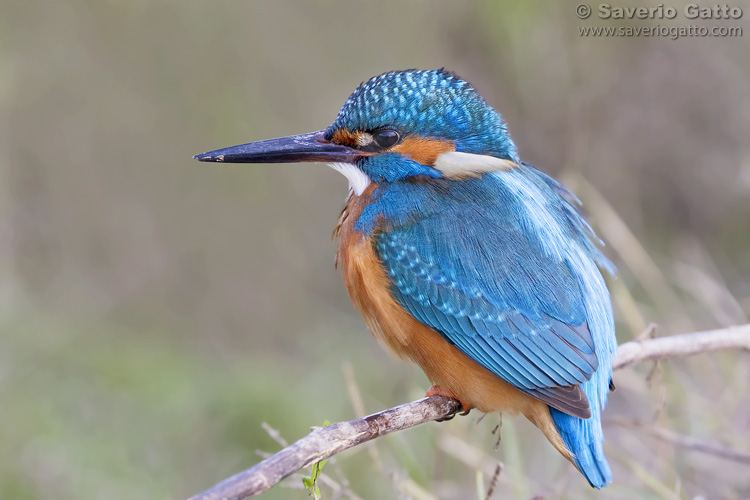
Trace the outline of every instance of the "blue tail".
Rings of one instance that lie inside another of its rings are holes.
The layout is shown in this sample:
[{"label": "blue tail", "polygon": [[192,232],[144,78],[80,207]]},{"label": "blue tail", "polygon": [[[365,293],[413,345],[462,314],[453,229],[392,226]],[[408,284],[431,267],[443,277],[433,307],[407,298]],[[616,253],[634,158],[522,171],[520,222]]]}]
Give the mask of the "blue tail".
[{"label": "blue tail", "polygon": [[[589,395],[592,415],[589,419],[582,419],[568,415],[550,407],[550,412],[556,427],[562,438],[565,445],[574,455],[574,461],[581,472],[592,486],[599,489],[613,480],[611,470],[604,455],[602,446],[604,439],[601,424],[601,406],[598,402],[598,398],[594,398]],[[584,391],[588,393],[585,386],[592,381],[583,384]]]}]

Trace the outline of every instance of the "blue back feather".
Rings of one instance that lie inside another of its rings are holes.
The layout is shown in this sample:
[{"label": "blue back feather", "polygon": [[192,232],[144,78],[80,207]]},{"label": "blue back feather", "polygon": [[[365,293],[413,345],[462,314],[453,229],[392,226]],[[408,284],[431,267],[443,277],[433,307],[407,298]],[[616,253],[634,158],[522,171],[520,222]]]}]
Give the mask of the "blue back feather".
[{"label": "blue back feather", "polygon": [[546,401],[556,401],[556,391],[580,385],[590,404],[591,418],[581,419],[550,407],[551,415],[567,447],[575,454],[575,462],[594,487],[603,487],[612,477],[602,451],[601,410],[606,403],[612,360],[616,347],[610,299],[598,266],[613,269],[592,240],[593,233],[578,211],[565,197],[565,188],[530,165],[461,181],[439,180],[382,183],[356,223],[355,229],[373,236],[374,248],[390,276],[394,298],[415,317],[433,328],[471,358],[517,388]]}]

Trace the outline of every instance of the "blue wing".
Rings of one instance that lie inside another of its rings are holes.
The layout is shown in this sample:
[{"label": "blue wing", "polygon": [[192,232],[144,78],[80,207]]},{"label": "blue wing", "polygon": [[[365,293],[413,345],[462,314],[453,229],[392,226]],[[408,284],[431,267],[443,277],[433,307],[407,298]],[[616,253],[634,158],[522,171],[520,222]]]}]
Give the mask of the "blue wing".
[{"label": "blue wing", "polygon": [[[438,331],[450,342],[475,361],[519,389],[570,415],[587,419],[591,414],[588,397],[580,386],[591,378],[598,368],[597,343],[588,324],[592,320],[601,323],[592,301],[608,312],[609,299],[606,290],[586,282],[593,280],[604,285],[595,260],[604,259],[588,237],[590,230],[578,213],[561,195],[562,187],[542,174],[527,167],[513,171],[487,175],[478,180],[451,183],[443,188],[440,210],[423,210],[424,216],[387,229],[375,235],[374,248],[390,276],[395,299],[414,317]],[[612,334],[597,327],[595,335]],[[586,297],[593,292],[603,293],[602,297]],[[607,364],[611,353],[606,352]]]}]

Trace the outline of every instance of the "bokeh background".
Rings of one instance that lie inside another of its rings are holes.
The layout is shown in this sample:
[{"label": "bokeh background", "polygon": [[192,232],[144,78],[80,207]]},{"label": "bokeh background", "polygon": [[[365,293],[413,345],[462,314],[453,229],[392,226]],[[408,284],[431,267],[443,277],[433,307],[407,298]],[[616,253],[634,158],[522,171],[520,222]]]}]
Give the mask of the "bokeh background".
[{"label": "bokeh background", "polygon": [[[218,147],[325,128],[358,82],[390,69],[447,67],[470,81],[506,119],[523,158],[561,179],[580,196],[620,273],[612,283],[620,343],[632,339],[654,322],[660,336],[747,323],[750,310],[750,4],[735,0],[745,11],[741,20],[687,21],[681,14],[684,3],[664,2],[681,12],[676,20],[579,20],[573,2],[328,1],[304,2],[9,0],[0,5],[0,495],[8,499],[181,499],[249,466],[280,447],[262,426],[263,421],[291,441],[324,422],[346,420],[421,397],[429,384],[419,370],[383,353],[351,306],[333,263],[335,244],[329,237],[346,195],[346,180],[321,164],[263,166],[200,164],[191,155]],[[324,469],[323,498],[482,498],[497,463],[504,464],[493,498],[750,498],[750,466],[655,438],[664,429],[742,453],[750,453],[749,354],[731,352],[638,366],[615,374],[618,388],[605,415],[606,449],[616,482],[598,494],[525,420],[505,417],[499,449],[491,432],[498,418],[470,416],[398,433],[341,455]],[[578,27],[655,25],[742,26],[744,36],[720,38],[584,37]],[[298,475],[266,494],[269,499],[308,498]],[[656,5],[623,1],[622,6]]]}]

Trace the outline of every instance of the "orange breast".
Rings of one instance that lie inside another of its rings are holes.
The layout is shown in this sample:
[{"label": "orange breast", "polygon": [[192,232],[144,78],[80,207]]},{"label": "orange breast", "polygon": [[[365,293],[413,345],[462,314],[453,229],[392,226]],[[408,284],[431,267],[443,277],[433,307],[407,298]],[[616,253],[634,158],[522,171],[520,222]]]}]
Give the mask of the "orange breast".
[{"label": "orange breast", "polygon": [[438,332],[417,320],[395,301],[389,289],[390,281],[382,264],[375,253],[370,240],[354,230],[354,225],[362,210],[367,204],[376,186],[372,184],[361,196],[352,195],[349,199],[337,229],[340,239],[337,257],[349,295],[356,308],[361,312],[368,327],[378,341],[402,358],[407,358],[417,363],[423,370],[431,382],[451,393],[467,407],[472,407],[484,412],[499,412],[522,413],[540,428],[560,452],[570,459],[570,454],[565,448],[555,428],[547,405],[517,389],[478,364],[444,339]]}]

